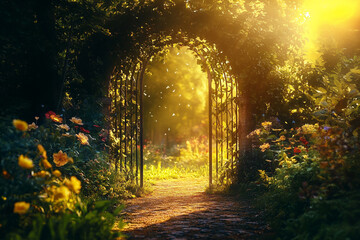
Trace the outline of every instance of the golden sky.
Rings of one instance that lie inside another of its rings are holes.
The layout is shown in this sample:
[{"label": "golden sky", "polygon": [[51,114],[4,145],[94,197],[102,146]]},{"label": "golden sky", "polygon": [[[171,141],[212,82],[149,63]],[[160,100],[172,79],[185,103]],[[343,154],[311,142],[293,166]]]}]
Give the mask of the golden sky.
[{"label": "golden sky", "polygon": [[330,44],[335,47],[344,48],[349,41],[349,38],[353,38],[354,41],[357,41],[359,28],[360,22],[359,23],[360,0],[305,0],[303,7],[304,13],[306,31],[305,36],[307,40],[307,43],[305,47],[306,54],[309,60],[313,62],[319,59],[320,55],[317,51],[321,46]]}]

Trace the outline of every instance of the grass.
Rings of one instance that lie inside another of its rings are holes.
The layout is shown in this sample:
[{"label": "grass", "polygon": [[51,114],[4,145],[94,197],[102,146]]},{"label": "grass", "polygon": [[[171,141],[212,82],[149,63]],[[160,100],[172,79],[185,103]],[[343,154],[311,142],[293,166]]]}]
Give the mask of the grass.
[{"label": "grass", "polygon": [[208,167],[206,166],[181,167],[175,166],[177,165],[170,167],[165,167],[150,165],[149,166],[145,165],[144,167],[144,171],[145,181],[152,182],[154,182],[160,180],[172,179],[185,178],[196,178],[201,177],[208,176]]}]

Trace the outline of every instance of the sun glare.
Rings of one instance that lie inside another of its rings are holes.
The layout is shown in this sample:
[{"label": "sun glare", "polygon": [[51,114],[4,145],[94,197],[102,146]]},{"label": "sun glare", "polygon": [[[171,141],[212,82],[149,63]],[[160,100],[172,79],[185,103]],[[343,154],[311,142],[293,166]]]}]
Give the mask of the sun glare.
[{"label": "sun glare", "polygon": [[352,32],[352,29],[356,23],[357,13],[360,9],[360,0],[306,0],[303,5],[304,13],[306,20],[306,31],[305,36],[307,40],[307,44],[305,46],[305,51],[309,60],[313,62],[319,61],[319,55],[315,52],[323,45],[332,42],[333,44],[333,40],[340,41]]},{"label": "sun glare", "polygon": [[359,1],[357,0],[307,0],[304,7],[309,10],[308,12],[315,24],[322,25],[327,24],[334,25],[343,23],[352,18],[356,13],[359,6]]}]

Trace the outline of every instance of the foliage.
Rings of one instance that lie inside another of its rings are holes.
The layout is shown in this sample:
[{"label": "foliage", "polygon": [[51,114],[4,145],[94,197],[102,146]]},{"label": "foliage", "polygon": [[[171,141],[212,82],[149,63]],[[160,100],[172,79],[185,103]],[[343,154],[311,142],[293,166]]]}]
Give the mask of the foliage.
[{"label": "foliage", "polygon": [[[358,43],[347,47],[345,39],[338,45],[347,49],[318,48],[306,54],[300,48],[305,42],[303,31],[307,18],[300,6],[302,1],[275,0],[263,1],[253,0],[237,1],[161,0],[129,1],[82,0],[60,1],[15,0],[0,2],[0,19],[5,27],[0,32],[0,97],[1,116],[22,115],[29,121],[35,114],[39,116],[51,109],[62,110],[63,115],[49,114],[49,120],[39,119],[46,124],[37,128],[37,123],[29,126],[21,121],[14,121],[15,129],[8,126],[12,119],[5,119],[7,123],[1,127],[1,185],[2,199],[1,210],[16,216],[8,221],[28,221],[18,216],[28,210],[30,201],[56,213],[74,209],[78,202],[79,178],[82,186],[82,194],[90,198],[113,198],[125,196],[135,189],[133,169],[125,169],[125,175],[118,174],[118,162],[138,155],[137,147],[139,110],[136,79],[140,79],[147,64],[158,53],[165,53],[167,47],[186,46],[198,56],[201,68],[214,78],[215,100],[215,117],[224,117],[232,104],[241,117],[235,129],[230,123],[235,119],[221,120],[220,127],[230,145],[225,153],[238,154],[248,146],[247,135],[259,123],[274,116],[271,123],[267,122],[251,135],[259,137],[253,141],[256,151],[243,155],[237,166],[239,181],[252,181],[259,171],[264,186],[270,190],[265,198],[269,215],[274,219],[274,227],[284,230],[283,236],[304,238],[353,237],[357,230],[348,223],[358,221],[358,212],[349,210],[358,208],[359,167],[358,163],[359,137],[359,58],[353,55],[359,52]],[[162,165],[183,161],[186,156],[195,165],[203,161],[203,156],[183,145],[175,158],[167,154],[153,152],[147,156],[158,165],[149,169],[163,169]],[[67,113],[78,114],[81,107],[87,115],[86,119],[100,119],[101,111],[109,118],[110,126],[101,129],[89,120],[80,126],[76,119],[67,126],[59,127],[49,122],[68,118]],[[39,197],[45,190],[48,185],[47,195],[61,194],[74,200],[69,206],[52,204]],[[234,175],[228,159],[221,170],[223,180]],[[354,39],[358,39],[358,27],[355,23],[346,29]],[[328,209],[330,204],[341,216],[336,220]],[[320,56],[317,62],[308,62],[305,55]],[[216,142],[224,143],[224,138],[217,137]],[[108,153],[108,135],[112,137]],[[324,25],[323,33],[332,30]],[[130,178],[133,182],[119,183]],[[32,212],[41,209],[31,207]],[[52,214],[48,219],[58,217]]]},{"label": "foliage", "polygon": [[[17,230],[17,233],[13,232],[3,235],[5,239],[25,239],[33,240],[37,239],[39,240],[52,239],[57,240],[84,239],[82,240],[91,239],[115,239],[122,235],[118,232],[114,232],[113,227],[117,216],[121,208],[115,210],[110,212],[109,210],[114,204],[110,201],[99,201],[97,202],[90,202],[87,204],[81,203],[77,204],[75,210],[72,212],[67,212],[61,215],[54,215],[46,216],[43,214],[38,213],[33,215],[31,224],[19,227],[21,228]],[[123,223],[118,221],[118,226],[121,230]]]},{"label": "foliage", "polygon": [[[91,136],[86,123],[83,123],[81,119],[73,117],[69,120],[69,125],[65,124],[63,118],[53,112],[47,112],[45,124],[39,127],[34,123],[29,125],[25,122],[20,120],[13,120],[13,126],[8,126],[11,121],[1,123],[1,145],[0,152],[2,156],[0,163],[1,169],[1,202],[0,206],[1,224],[0,230],[3,236],[9,232],[9,239],[16,239],[17,234],[24,237],[27,233],[30,239],[49,239],[51,234],[51,239],[69,239],[76,235],[78,230],[90,233],[83,238],[101,239],[100,235],[114,237],[111,231],[115,216],[109,212],[105,212],[110,203],[93,201],[100,198],[109,199],[125,198],[131,195],[125,184],[116,179],[115,174],[107,160],[104,150],[105,145],[100,130],[95,130],[100,126],[94,126],[94,132],[101,135],[96,138]],[[60,236],[52,236],[58,229],[63,229]],[[96,227],[90,231],[83,230],[90,226]],[[104,216],[109,220],[103,221]],[[34,117],[37,122],[39,117]],[[88,206],[83,202],[89,202]]]},{"label": "foliage", "polygon": [[358,74],[352,63],[356,65],[357,57],[352,59],[340,58],[334,73],[323,72],[323,86],[309,90],[307,94],[314,106],[314,117],[321,123],[311,124],[305,124],[296,128],[284,129],[279,126],[274,126],[276,122],[263,122],[261,128],[255,130],[248,136],[254,139],[255,146],[262,152],[263,165],[259,172],[261,181],[269,191],[262,196],[261,202],[274,228],[283,239],[353,239],[359,234],[358,221],[360,213],[356,210],[359,206],[360,166],[358,161],[359,141],[356,120],[358,113],[357,103],[358,99]]},{"label": "foliage", "polygon": [[183,145],[178,145],[168,149],[163,146],[156,145],[149,142],[146,146],[144,151],[145,167],[144,169],[146,178],[149,180],[154,180],[192,176],[192,177],[205,176],[209,173],[207,172],[208,156],[207,139],[204,135],[203,137],[195,138],[188,141]]},{"label": "foliage", "polygon": [[325,124],[339,126],[345,128],[351,126],[353,130],[359,127],[358,119],[359,111],[359,106],[358,106],[360,95],[359,91],[360,83],[360,72],[359,70],[360,60],[359,56],[354,56],[350,58],[346,57],[342,54],[338,52],[337,59],[331,63],[332,67],[332,71],[329,73],[325,67],[320,68],[322,74],[321,85],[314,88],[309,97],[314,103],[318,107],[314,113],[314,117]]},{"label": "foliage", "polygon": [[[34,0],[30,0],[25,3],[21,1],[2,1],[0,6],[1,12],[1,20],[7,30],[1,30],[1,51],[0,60],[2,64],[0,69],[1,81],[1,109],[6,110],[1,112],[2,117],[13,113],[29,121],[34,114],[39,115],[47,111],[56,109],[59,111],[66,90],[74,100],[74,104],[81,103],[87,93],[86,89],[81,87],[84,77],[80,75],[76,65],[76,61],[85,42],[91,35],[109,35],[108,30],[104,27],[106,19],[110,16],[118,3],[111,1],[48,1],[44,3]],[[97,88],[88,82],[88,90]],[[70,90],[69,84],[73,86]]]},{"label": "foliage", "polygon": [[[360,179],[354,173],[360,170],[359,165],[354,159],[358,150],[357,138],[349,137],[343,129],[336,127],[324,127],[317,125],[305,125],[300,128],[289,131],[279,131],[274,134],[274,129],[260,130],[260,138],[264,142],[260,147],[265,151],[264,158],[268,161],[266,170],[259,170],[259,174],[262,181],[268,188],[269,192],[264,194],[261,201],[272,221],[273,226],[283,238],[308,239],[321,239],[330,237],[336,232],[337,239],[354,236],[359,230],[351,227],[353,219],[357,219],[359,213],[348,208],[349,205],[356,207],[359,199],[357,193]],[[338,217],[334,218],[334,212],[339,212]],[[330,210],[326,206],[333,204]]]}]

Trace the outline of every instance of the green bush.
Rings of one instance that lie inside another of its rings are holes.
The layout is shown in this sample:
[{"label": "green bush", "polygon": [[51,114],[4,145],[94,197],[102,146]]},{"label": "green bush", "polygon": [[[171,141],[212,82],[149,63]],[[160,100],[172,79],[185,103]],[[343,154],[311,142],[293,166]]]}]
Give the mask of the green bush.
[{"label": "green bush", "polygon": [[355,160],[359,158],[358,136],[352,136],[342,128],[322,126],[318,124],[312,125],[307,124],[297,129],[285,130],[273,129],[269,126],[256,132],[259,138],[259,147],[264,153],[264,158],[268,164],[267,168],[259,171],[260,182],[268,189],[259,199],[260,205],[264,210],[273,228],[281,239],[355,239],[360,233],[359,223],[360,215],[359,207],[360,203],[359,185],[360,175],[360,162]]},{"label": "green bush", "polygon": [[[60,215],[53,215],[47,216],[39,213],[32,216],[32,221],[27,225],[21,226],[16,232],[6,233],[4,239],[14,240],[17,239],[40,240],[77,240],[100,239],[98,240],[107,239],[114,239],[121,236],[121,233],[112,230],[118,214],[122,208],[118,208],[112,212],[108,211],[114,206],[114,202],[108,201],[98,201],[86,204],[78,203],[74,212],[65,213]],[[119,230],[123,227],[122,221],[117,221]]]},{"label": "green bush", "polygon": [[[85,127],[80,119],[73,118],[70,126],[64,124],[58,115],[54,113],[48,113],[43,125],[38,127],[35,123],[30,125],[20,120],[14,120],[11,126],[11,120],[0,122],[0,168],[1,172],[0,181],[0,235],[10,239],[73,239],[77,237],[84,239],[111,239],[117,236],[112,230],[118,210],[114,211],[108,211],[110,206],[114,207],[115,202],[95,201],[99,199],[116,199],[120,197],[124,198],[129,196],[128,183],[117,178],[104,150],[105,144],[102,135],[93,137]],[[105,191],[101,191],[104,187]]]}]

